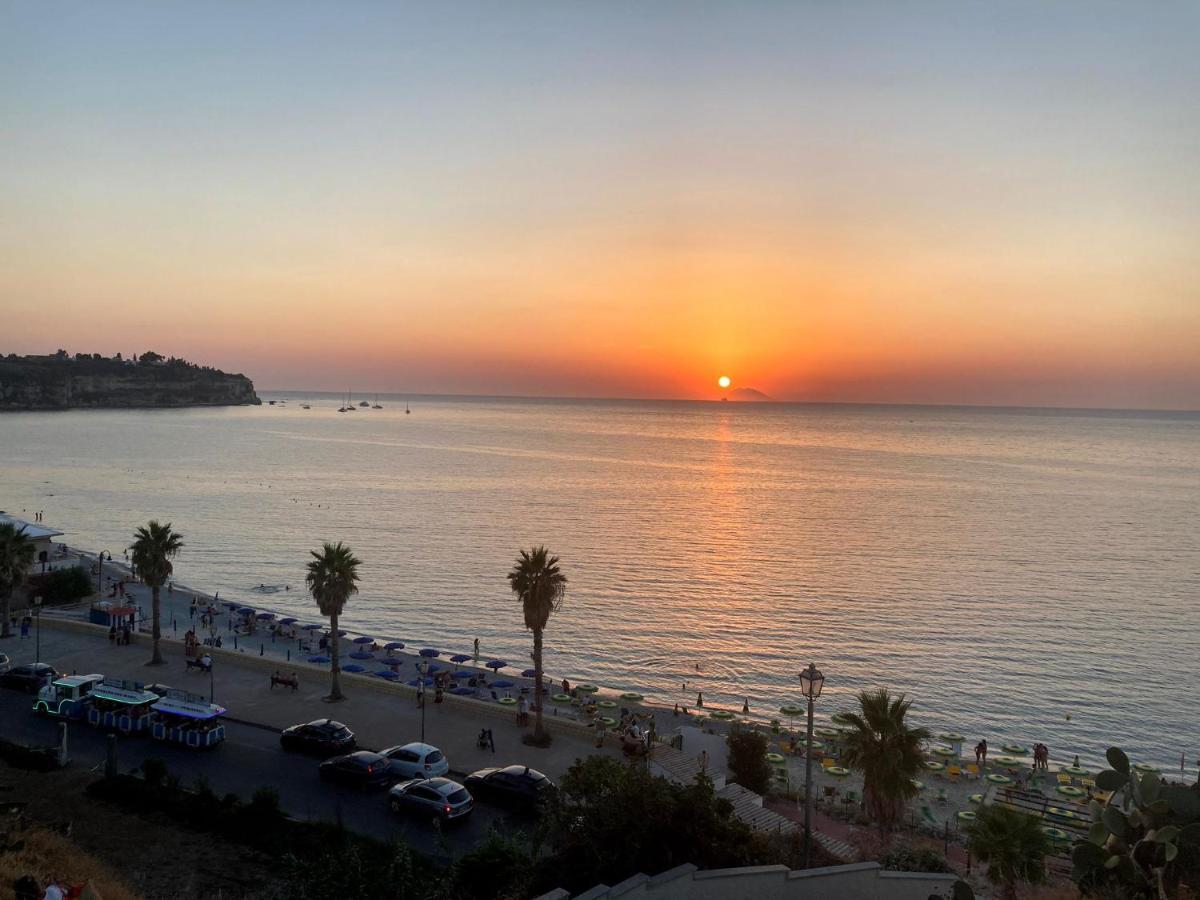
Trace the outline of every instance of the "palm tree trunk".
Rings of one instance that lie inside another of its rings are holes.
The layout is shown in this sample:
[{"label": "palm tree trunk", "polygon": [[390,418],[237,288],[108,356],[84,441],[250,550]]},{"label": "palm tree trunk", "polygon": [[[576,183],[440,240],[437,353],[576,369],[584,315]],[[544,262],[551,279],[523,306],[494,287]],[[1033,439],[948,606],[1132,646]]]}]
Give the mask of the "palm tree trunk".
[{"label": "palm tree trunk", "polygon": [[152,592],[152,638],[153,650],[150,665],[160,665],[164,663],[160,647],[161,629],[160,586],[156,584],[151,586]]},{"label": "palm tree trunk", "polygon": [[0,638],[7,638],[12,636],[10,620],[11,616],[11,606],[12,590],[5,590],[3,596],[3,618],[0,624]]},{"label": "palm tree trunk", "polygon": [[534,628],[533,633],[533,660],[535,672],[534,687],[535,692],[534,703],[535,720],[534,731],[534,739],[539,741],[544,740],[542,699],[543,695],[543,663],[542,659],[543,643],[543,633],[541,628]]},{"label": "palm tree trunk", "polygon": [[340,683],[340,638],[338,634],[338,616],[336,612],[330,615],[331,627],[331,690],[328,699],[332,701],[340,701],[344,699]]}]

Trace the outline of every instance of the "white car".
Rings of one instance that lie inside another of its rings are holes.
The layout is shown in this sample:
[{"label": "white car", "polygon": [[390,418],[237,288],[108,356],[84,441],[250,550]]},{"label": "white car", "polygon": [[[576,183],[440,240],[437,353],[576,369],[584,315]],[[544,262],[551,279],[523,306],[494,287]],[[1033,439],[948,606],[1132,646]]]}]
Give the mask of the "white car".
[{"label": "white car", "polygon": [[5,653],[0,653],[0,674],[7,673],[11,668],[11,663],[9,658]]},{"label": "white car", "polygon": [[397,779],[427,779],[448,774],[449,764],[444,754],[436,747],[418,742],[383,749],[379,752],[389,760],[390,773]]}]

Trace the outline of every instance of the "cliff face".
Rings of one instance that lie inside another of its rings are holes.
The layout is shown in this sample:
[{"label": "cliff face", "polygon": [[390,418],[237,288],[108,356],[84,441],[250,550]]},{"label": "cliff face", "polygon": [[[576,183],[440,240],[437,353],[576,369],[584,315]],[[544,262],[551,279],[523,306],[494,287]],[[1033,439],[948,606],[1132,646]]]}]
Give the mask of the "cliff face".
[{"label": "cliff face", "polygon": [[261,403],[250,380],[243,375],[226,373],[181,362],[146,364],[132,364],[110,360],[77,360],[51,357],[0,358],[0,410],[49,410],[79,408],[115,408],[256,405]]}]

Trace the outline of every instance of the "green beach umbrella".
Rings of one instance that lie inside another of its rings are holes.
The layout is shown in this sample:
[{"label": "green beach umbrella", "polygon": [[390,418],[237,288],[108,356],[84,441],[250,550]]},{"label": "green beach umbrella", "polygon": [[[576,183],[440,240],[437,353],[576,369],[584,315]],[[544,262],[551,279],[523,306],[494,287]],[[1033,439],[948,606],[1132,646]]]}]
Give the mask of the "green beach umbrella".
[{"label": "green beach umbrella", "polygon": [[930,751],[932,755],[944,758],[955,758],[959,755],[952,749],[948,748],[938,747]]},{"label": "green beach umbrella", "polygon": [[586,683],[577,685],[576,688],[577,692],[593,694],[599,691],[599,687],[595,685]]},{"label": "green beach umbrella", "polygon": [[710,712],[710,716],[714,719],[721,720],[729,720],[734,718],[734,714],[731,712],[726,710],[718,709]]},{"label": "green beach umbrella", "polygon": [[620,699],[632,703],[639,703],[644,699],[643,695],[636,692],[627,692],[620,694]]},{"label": "green beach umbrella", "polygon": [[1159,773],[1160,771],[1158,768],[1150,764],[1144,763],[1137,763],[1132,767],[1139,772],[1144,773]]},{"label": "green beach umbrella", "polygon": [[773,765],[779,766],[785,764],[786,761],[784,756],[777,752],[767,752],[766,757],[767,761]]},{"label": "green beach umbrella", "polygon": [[561,705],[565,704],[569,705],[572,701],[572,697],[567,694],[560,693],[552,696],[552,702]]},{"label": "green beach umbrella", "polygon": [[976,793],[974,794],[970,794],[967,799],[970,804],[981,805],[983,801],[983,794]]},{"label": "green beach umbrella", "polygon": [[939,738],[951,744],[961,744],[966,740],[965,736],[956,732],[947,732],[939,735]]},{"label": "green beach umbrella", "polygon": [[970,823],[975,821],[977,817],[976,812],[972,810],[962,810],[957,813],[957,819],[963,823]]},{"label": "green beach umbrella", "polygon": [[607,716],[601,716],[596,719],[607,728],[611,728],[615,727],[617,723],[614,718]]},{"label": "green beach umbrella", "polygon": [[1082,777],[1090,774],[1088,770],[1082,767],[1071,765],[1069,766],[1063,766],[1059,768],[1060,772],[1076,777]]},{"label": "green beach umbrella", "polygon": [[1081,797],[1086,795],[1086,791],[1082,788],[1072,785],[1065,785],[1061,784],[1056,786],[1056,792],[1062,795],[1073,798]]},{"label": "green beach umbrella", "polygon": [[597,708],[608,709],[616,708],[617,704],[616,702],[608,699],[602,699],[596,702]]},{"label": "green beach umbrella", "polygon": [[1052,826],[1044,825],[1042,828],[1043,832],[1055,842],[1065,842],[1071,839],[1070,835],[1062,829]]},{"label": "green beach umbrella", "polygon": [[1006,753],[1023,756],[1028,755],[1029,751],[1028,749],[1018,744],[1012,743],[1006,743],[1000,748]]},{"label": "green beach umbrella", "polygon": [[826,773],[835,778],[842,779],[850,775],[850,771],[848,768],[837,766],[832,766],[825,769]]},{"label": "green beach umbrella", "polygon": [[918,791],[923,791],[925,788],[925,784],[917,779],[910,779],[910,782],[914,788]]},{"label": "green beach umbrella", "polygon": [[794,717],[803,715],[805,711],[803,707],[793,704],[787,704],[779,708],[780,713],[788,717]]},{"label": "green beach umbrella", "polygon": [[944,762],[932,760],[926,760],[924,763],[925,768],[929,771],[938,772],[936,771],[941,771],[946,767]]}]

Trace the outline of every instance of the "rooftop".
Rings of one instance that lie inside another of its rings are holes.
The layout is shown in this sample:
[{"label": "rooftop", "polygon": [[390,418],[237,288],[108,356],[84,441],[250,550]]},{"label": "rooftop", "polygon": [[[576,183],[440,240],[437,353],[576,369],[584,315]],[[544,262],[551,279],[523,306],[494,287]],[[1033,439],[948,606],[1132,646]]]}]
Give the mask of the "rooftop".
[{"label": "rooftop", "polygon": [[0,512],[0,523],[9,523],[22,530],[33,539],[48,539],[63,535],[64,532],[38,524],[30,523],[16,517]]}]

